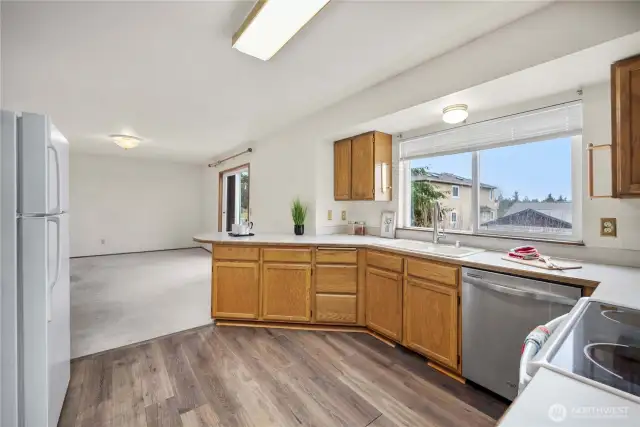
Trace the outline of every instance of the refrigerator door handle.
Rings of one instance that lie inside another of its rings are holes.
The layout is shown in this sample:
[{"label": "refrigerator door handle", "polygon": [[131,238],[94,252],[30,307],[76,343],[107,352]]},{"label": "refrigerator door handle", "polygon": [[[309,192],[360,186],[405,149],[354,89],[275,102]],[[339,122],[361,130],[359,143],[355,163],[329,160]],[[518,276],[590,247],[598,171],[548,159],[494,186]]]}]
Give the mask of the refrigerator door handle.
[{"label": "refrigerator door handle", "polygon": [[56,147],[51,143],[47,148],[53,151],[56,167],[56,188],[57,200],[55,208],[49,213],[53,214],[57,214],[61,213],[61,177],[60,162],[59,153]]},{"label": "refrigerator door handle", "polygon": [[52,304],[51,297],[52,291],[58,281],[62,265],[61,246],[61,241],[60,218],[57,216],[53,216],[51,217],[47,217],[47,222],[56,223],[56,241],[57,239],[56,248],[56,266],[55,273],[52,280],[48,283],[47,292],[47,320],[50,322],[52,319],[52,310],[51,306]]}]

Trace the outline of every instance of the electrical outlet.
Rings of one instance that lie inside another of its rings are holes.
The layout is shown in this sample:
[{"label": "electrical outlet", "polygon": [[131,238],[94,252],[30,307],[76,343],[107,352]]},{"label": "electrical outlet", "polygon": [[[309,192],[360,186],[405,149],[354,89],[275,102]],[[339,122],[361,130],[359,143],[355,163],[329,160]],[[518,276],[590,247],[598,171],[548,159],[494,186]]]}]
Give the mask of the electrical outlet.
[{"label": "electrical outlet", "polygon": [[601,218],[600,223],[600,235],[606,237],[617,237],[617,227],[616,218]]},{"label": "electrical outlet", "polygon": [[330,222],[332,219],[332,210],[328,210],[327,217],[327,218]]},{"label": "electrical outlet", "polygon": [[347,214],[346,210],[343,210],[341,213],[341,219],[344,220],[342,221],[347,220]]}]

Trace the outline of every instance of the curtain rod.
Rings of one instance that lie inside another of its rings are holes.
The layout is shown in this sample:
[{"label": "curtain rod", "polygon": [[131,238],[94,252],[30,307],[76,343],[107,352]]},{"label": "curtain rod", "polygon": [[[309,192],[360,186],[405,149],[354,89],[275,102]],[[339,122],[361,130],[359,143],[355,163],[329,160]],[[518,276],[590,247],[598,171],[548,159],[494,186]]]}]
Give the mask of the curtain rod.
[{"label": "curtain rod", "polygon": [[251,148],[246,149],[246,150],[236,154],[223,159],[217,161],[213,163],[208,164],[208,167],[216,167],[225,162],[232,159],[244,154],[253,152],[252,148]]}]

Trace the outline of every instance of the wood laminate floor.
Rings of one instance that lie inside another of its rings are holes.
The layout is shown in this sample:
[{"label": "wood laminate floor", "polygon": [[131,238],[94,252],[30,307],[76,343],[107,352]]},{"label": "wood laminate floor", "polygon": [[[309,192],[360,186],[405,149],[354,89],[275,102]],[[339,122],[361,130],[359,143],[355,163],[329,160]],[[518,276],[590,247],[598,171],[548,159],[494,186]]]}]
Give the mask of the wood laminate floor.
[{"label": "wood laminate floor", "polygon": [[274,329],[206,326],[132,346],[72,361],[71,381],[58,427],[137,427],[182,426],[186,427],[223,426],[227,427],[310,426],[386,427],[391,426],[493,426],[506,408],[506,404],[481,390],[459,383],[427,366],[424,359],[400,348],[392,348],[367,334]]}]

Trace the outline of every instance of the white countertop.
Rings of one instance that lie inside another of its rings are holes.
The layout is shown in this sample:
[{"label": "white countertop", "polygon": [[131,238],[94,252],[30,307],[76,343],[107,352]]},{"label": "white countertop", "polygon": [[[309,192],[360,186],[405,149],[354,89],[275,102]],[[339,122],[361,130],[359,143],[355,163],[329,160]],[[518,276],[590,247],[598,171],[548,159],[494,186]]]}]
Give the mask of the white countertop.
[{"label": "white countertop", "polygon": [[[440,256],[416,248],[416,241],[409,241],[411,249],[403,248],[403,239],[387,239],[371,236],[332,235],[310,236],[298,236],[286,234],[261,234],[251,237],[232,238],[226,233],[206,233],[195,236],[194,240],[207,243],[223,243],[350,246],[389,249],[407,254],[442,260],[459,265],[539,278],[577,285],[598,286],[591,299],[632,308],[640,309],[640,269],[582,262],[578,262],[582,269],[561,271],[541,269],[503,260],[504,252],[486,251],[459,258]],[[533,427],[572,426],[624,427],[638,424],[640,417],[640,405],[616,395],[541,367],[525,390],[510,407],[498,425],[502,427]],[[560,418],[565,410],[564,419],[555,422],[548,414],[552,405],[556,405],[554,415]],[[613,411],[619,418],[608,418]],[[595,416],[593,411],[601,411]]]},{"label": "white countertop", "polygon": [[510,407],[497,426],[503,427],[637,427],[640,419],[640,405],[619,396],[585,384],[572,378],[547,369],[541,368],[528,385],[525,390]]},{"label": "white countertop", "polygon": [[[230,237],[228,233],[214,232],[195,235],[194,241],[208,243],[310,245],[353,246],[394,250],[409,255],[417,255],[464,266],[526,276],[531,276],[564,283],[586,286],[598,286],[593,296],[606,302],[640,308],[640,269],[583,262],[577,262],[583,268],[572,270],[547,270],[503,260],[504,252],[486,251],[459,258],[440,256],[426,250],[422,251],[415,247],[418,241],[398,239],[386,239],[375,236],[325,235],[316,236],[310,235],[297,236],[289,234],[259,234],[249,237]],[[403,247],[403,242],[411,243],[410,248]],[[430,244],[425,242],[426,247]]]}]

